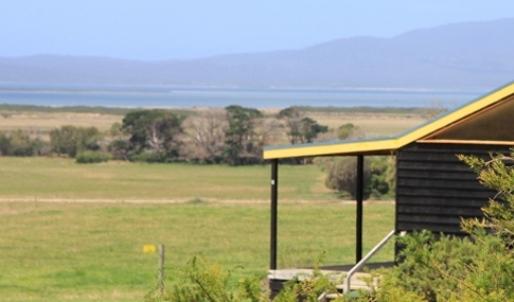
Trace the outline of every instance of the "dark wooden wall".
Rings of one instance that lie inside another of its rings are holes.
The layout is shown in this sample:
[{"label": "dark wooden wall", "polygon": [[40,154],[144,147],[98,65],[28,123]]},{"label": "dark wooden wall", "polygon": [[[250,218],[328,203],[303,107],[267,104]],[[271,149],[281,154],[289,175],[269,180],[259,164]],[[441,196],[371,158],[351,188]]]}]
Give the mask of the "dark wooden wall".
[{"label": "dark wooden wall", "polygon": [[482,215],[480,208],[496,193],[481,186],[476,179],[476,174],[456,158],[456,154],[469,154],[489,158],[489,152],[498,152],[507,153],[510,148],[499,146],[455,145],[441,144],[422,144],[414,143],[399,150],[397,154],[397,182],[396,197],[397,201],[396,216],[396,230],[401,231],[408,231],[425,229],[437,232],[443,232],[453,234],[461,234],[460,225],[460,217],[478,217]]}]

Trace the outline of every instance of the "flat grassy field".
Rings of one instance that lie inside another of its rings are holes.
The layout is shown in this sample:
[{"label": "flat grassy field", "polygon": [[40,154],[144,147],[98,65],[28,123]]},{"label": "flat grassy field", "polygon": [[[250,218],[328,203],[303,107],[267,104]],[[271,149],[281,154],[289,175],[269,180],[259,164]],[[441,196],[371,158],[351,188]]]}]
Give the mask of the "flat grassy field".
[{"label": "flat grassy field", "polygon": [[[269,229],[269,166],[238,167],[114,162],[89,165],[76,164],[73,160],[58,158],[14,158],[0,157],[0,233],[0,301],[74,301],[143,301],[143,296],[155,286],[157,255],[142,254],[142,246],[147,243],[164,243],[168,249],[167,260],[168,277],[173,278],[175,271],[195,255],[200,255],[233,271],[234,282],[243,277],[252,276],[265,277],[268,265]],[[352,263],[354,249],[354,203],[337,200],[336,196],[323,186],[324,174],[317,166],[282,166],[280,172],[279,248],[279,263],[281,267],[312,265],[320,256],[323,264]],[[394,205],[386,202],[375,202],[365,205],[365,241],[367,250],[382,238],[393,226]],[[392,246],[377,256],[377,260],[392,259]]]},{"label": "flat grassy field", "polygon": [[[235,205],[202,203],[178,204],[47,203],[34,202],[0,202],[0,300],[4,302],[51,301],[143,301],[143,296],[155,286],[157,255],[142,254],[142,246],[147,243],[164,243],[167,248],[167,275],[172,278],[178,269],[196,254],[233,271],[234,282],[245,276],[265,277],[268,263],[269,208],[261,204]],[[279,209],[279,265],[283,267],[312,264],[324,253],[322,264],[349,263],[353,262],[354,240],[354,207],[351,203],[335,202],[311,203],[304,204],[282,204]],[[377,242],[393,227],[393,205],[385,203],[373,203],[365,206],[365,240],[367,249]],[[393,251],[391,247],[378,254],[376,260],[391,259]]]},{"label": "flat grassy field", "polygon": [[[85,164],[76,164],[73,159],[37,157],[18,158],[14,157],[0,157],[0,177],[3,181],[0,187],[0,200],[59,201],[124,201],[181,202],[197,199],[228,202],[260,202],[269,200],[269,165],[238,167],[219,165],[163,164],[119,162],[114,161],[106,163],[89,165]],[[300,166],[291,166],[283,165],[280,170],[280,199],[286,201],[317,201],[336,200],[336,196],[324,186],[325,174],[316,165]]]}]

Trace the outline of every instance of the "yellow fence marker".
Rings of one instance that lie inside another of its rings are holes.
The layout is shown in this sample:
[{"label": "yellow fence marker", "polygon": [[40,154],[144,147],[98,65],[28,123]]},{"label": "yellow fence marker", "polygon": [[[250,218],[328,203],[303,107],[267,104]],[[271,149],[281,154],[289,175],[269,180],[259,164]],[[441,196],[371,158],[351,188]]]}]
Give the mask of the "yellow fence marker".
[{"label": "yellow fence marker", "polygon": [[146,244],[144,245],[143,246],[143,253],[148,254],[152,254],[156,253],[157,249],[156,245],[152,244]]}]

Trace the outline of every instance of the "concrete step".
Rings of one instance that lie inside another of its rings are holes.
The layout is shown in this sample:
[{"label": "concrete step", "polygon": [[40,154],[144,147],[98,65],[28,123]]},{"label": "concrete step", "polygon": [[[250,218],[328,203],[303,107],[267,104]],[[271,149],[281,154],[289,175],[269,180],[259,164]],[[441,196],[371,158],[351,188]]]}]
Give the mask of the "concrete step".
[{"label": "concrete step", "polygon": [[336,298],[339,298],[343,296],[343,295],[339,293],[331,293],[333,294],[328,294],[325,296],[325,300],[323,301],[328,302],[338,299]]}]

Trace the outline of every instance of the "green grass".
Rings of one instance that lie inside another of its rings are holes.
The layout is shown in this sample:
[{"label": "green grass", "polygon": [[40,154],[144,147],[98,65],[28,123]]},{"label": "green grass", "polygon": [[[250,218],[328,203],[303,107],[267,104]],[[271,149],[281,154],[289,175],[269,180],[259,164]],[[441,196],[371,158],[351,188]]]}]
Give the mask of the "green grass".
[{"label": "green grass", "polygon": [[[151,164],[145,163],[111,162],[102,164],[80,165],[70,159],[33,157],[28,158],[0,157],[0,177],[2,181],[0,188],[0,198],[5,200],[11,198],[36,199],[106,199],[119,201],[128,200],[185,200],[197,198],[211,200],[264,201],[269,199],[269,166],[232,167],[219,165],[208,166],[184,164]],[[335,195],[324,186],[324,174],[317,166],[282,166],[280,172],[280,192],[282,200],[335,200]]]},{"label": "green grass", "polygon": [[[156,255],[142,254],[142,245],[149,243],[164,243],[167,248],[167,274],[171,279],[192,256],[200,255],[233,271],[233,282],[245,276],[265,277],[269,259],[269,166],[238,167],[114,162],[88,165],[75,164],[73,160],[54,158],[0,158],[0,233],[0,301],[74,301],[142,301],[145,294],[154,288],[157,262]],[[352,203],[337,201],[336,196],[323,186],[324,173],[315,166],[282,166],[280,171],[279,242],[279,266],[284,267],[312,265],[321,256],[322,264],[337,264],[354,262],[354,207]],[[380,240],[393,226],[394,206],[388,203],[373,203],[365,206],[365,241],[367,249]],[[390,245],[375,260],[392,259],[392,249]],[[178,200],[186,203],[155,203]],[[111,202],[113,201],[137,201],[137,203]]]},{"label": "green grass", "polygon": [[[23,203],[5,203],[0,203],[1,232],[0,241],[0,301],[142,301],[144,296],[155,285],[156,255],[142,254],[142,246],[146,243],[164,243],[167,248],[167,273],[170,277],[194,255],[201,255],[208,259],[234,271],[234,282],[244,276],[265,276],[268,263],[269,209],[264,205],[176,204],[147,205],[143,204]],[[347,203],[332,203],[312,204],[287,204],[280,206],[279,233],[279,265],[283,267],[309,265],[324,254],[322,263],[328,264],[353,262],[354,240],[354,207]],[[392,228],[393,205],[376,203],[365,206],[365,238],[367,250]],[[378,256],[378,260],[391,259],[393,250],[389,248]]]}]

